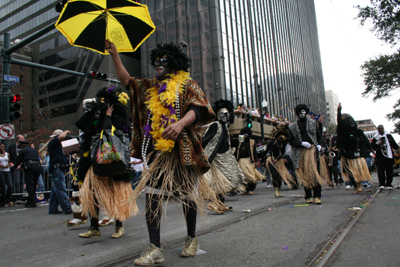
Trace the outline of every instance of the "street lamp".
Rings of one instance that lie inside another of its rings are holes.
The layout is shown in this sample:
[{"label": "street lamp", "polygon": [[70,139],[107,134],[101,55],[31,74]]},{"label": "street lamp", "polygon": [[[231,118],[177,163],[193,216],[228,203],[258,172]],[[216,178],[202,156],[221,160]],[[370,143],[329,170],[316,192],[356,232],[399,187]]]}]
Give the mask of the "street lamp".
[{"label": "street lamp", "polygon": [[[267,101],[264,99],[262,102],[261,100],[263,97],[261,89],[261,85],[259,83],[258,85],[258,90],[259,98],[258,96],[259,103],[259,107],[263,107],[259,110],[263,110],[264,107],[267,107],[268,105]],[[264,143],[264,116],[261,111],[260,117],[261,135],[262,142]]]}]

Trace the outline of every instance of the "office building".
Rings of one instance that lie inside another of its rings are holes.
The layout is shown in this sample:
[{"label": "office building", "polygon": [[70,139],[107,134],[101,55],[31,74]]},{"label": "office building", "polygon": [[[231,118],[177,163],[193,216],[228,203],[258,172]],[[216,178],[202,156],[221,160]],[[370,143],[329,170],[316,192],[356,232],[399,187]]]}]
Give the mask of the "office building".
[{"label": "office building", "polygon": [[[124,57],[124,63],[131,75],[149,79],[155,74],[148,59],[151,52],[159,42],[172,42],[179,43],[192,59],[191,76],[204,90],[211,103],[221,98],[232,100],[235,106],[240,103],[253,108],[261,108],[260,102],[268,103],[267,109],[270,114],[282,115],[292,121],[296,119],[293,109],[299,102],[309,105],[311,111],[325,115],[326,104],[319,45],[314,0],[242,0],[141,0],[139,2],[147,5],[151,16],[156,26],[156,30],[143,44],[137,53],[130,53]],[[89,79],[51,71],[35,70],[33,88],[41,106],[50,108],[53,117],[70,125],[80,116],[82,100],[93,96],[99,87],[107,84]],[[71,46],[64,37],[55,29],[32,43],[32,59],[36,62],[82,72],[93,70],[108,73],[112,78],[115,74],[110,58],[91,51]],[[53,11],[57,1],[52,0],[30,1],[20,1],[2,0],[0,6],[0,37],[5,32],[10,32],[11,40],[22,39],[56,21],[59,14]]]},{"label": "office building", "polygon": [[331,90],[327,90],[326,92],[325,90],[326,102],[326,114],[327,118],[326,122],[329,123],[333,123],[331,124],[337,125],[337,108],[339,104],[339,99],[337,95]]}]

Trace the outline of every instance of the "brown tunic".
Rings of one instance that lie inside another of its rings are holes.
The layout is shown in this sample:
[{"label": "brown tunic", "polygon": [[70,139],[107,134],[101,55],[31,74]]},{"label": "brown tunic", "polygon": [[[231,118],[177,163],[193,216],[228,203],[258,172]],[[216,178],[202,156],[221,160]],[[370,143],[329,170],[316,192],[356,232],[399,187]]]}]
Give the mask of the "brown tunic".
[{"label": "brown tunic", "polygon": [[[200,117],[191,125],[183,129],[177,140],[179,148],[179,154],[183,165],[189,165],[198,166],[203,173],[209,170],[210,165],[201,145],[201,140],[200,127],[205,124],[209,123],[214,120],[215,115],[204,93],[194,80],[188,79],[184,87],[184,91],[179,95],[181,114],[181,118],[187,113],[190,106],[198,107],[200,111]],[[146,79],[130,78],[129,85],[131,93],[131,109],[133,125],[131,148],[131,156],[142,159],[142,143],[144,139],[144,133],[143,129],[146,124],[148,110],[145,102],[149,97],[147,91],[153,83],[153,80]]]}]

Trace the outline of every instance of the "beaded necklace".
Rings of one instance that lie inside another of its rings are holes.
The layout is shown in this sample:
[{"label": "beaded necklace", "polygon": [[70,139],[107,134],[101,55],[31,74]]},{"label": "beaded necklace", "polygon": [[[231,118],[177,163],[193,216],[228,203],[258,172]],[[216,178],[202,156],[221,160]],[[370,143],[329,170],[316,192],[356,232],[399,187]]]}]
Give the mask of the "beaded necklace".
[{"label": "beaded necklace", "polygon": [[[144,139],[142,145],[142,153],[143,163],[144,167],[148,170],[149,168],[147,162],[147,152],[148,146],[152,138],[153,137],[149,134],[145,134],[144,137]],[[180,84],[178,81],[176,88],[175,96],[176,96],[174,104],[175,104],[175,108],[177,120],[181,119],[180,118],[180,103],[179,98],[180,88]],[[147,115],[147,120],[146,125],[150,125],[151,123],[151,117],[150,111]]]}]

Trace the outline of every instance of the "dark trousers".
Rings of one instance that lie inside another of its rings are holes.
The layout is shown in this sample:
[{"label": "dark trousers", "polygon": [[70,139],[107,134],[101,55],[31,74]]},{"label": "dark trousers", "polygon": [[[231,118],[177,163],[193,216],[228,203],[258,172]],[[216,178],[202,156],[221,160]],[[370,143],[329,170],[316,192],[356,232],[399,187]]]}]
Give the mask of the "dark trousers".
[{"label": "dark trousers", "polygon": [[[13,191],[13,187],[12,182],[10,171],[0,171],[0,185],[1,201],[0,206],[2,205],[9,204],[11,201],[11,196]],[[7,186],[7,191],[6,189]]]},{"label": "dark trousers", "polygon": [[248,182],[248,183],[246,186],[245,184],[246,190],[247,193],[251,191],[254,191],[256,189],[257,183]]},{"label": "dark trousers", "polygon": [[385,162],[376,162],[378,177],[380,185],[381,186],[392,186],[393,176],[393,162],[391,161],[387,161]]},{"label": "dark trousers", "polygon": [[278,172],[273,165],[272,167],[270,163],[269,166],[268,165],[272,178],[272,183],[274,188],[281,188],[282,180],[282,179]]},{"label": "dark trousers", "polygon": [[321,185],[318,184],[318,185],[312,188],[308,188],[304,187],[305,195],[305,199],[312,198],[312,197],[317,198],[321,198]]},{"label": "dark trousers", "polygon": [[28,194],[28,199],[27,204],[31,205],[35,205],[37,203],[36,194],[36,187],[38,180],[39,177],[41,173],[41,166],[38,164],[34,164],[27,170],[25,170],[25,179],[26,187]]},{"label": "dark trousers", "polygon": [[338,170],[337,166],[335,166],[329,167],[328,165],[329,178],[331,182],[335,182],[333,183],[337,184],[339,183],[338,176]]},{"label": "dark trousers", "polygon": [[[92,225],[94,229],[99,230],[99,224],[98,226],[99,217],[98,219],[99,213],[99,209],[96,205],[95,209],[97,214],[97,218],[91,215],[90,214],[90,219],[91,227]],[[116,220],[116,226],[122,227],[122,222],[118,220]],[[95,201],[97,204],[96,198]]]},{"label": "dark trousers", "polygon": [[[160,227],[162,211],[159,204],[159,201],[162,201],[162,196],[154,194],[150,195],[146,193],[146,221],[149,235],[150,243],[154,244],[157,247],[161,247],[160,232]],[[185,203],[182,204],[187,226],[187,233],[191,238],[195,237],[196,226],[197,216],[197,207],[195,203],[187,200],[183,200]],[[156,209],[159,208],[159,210]]]}]

